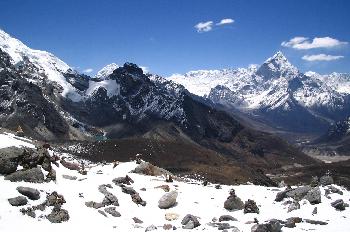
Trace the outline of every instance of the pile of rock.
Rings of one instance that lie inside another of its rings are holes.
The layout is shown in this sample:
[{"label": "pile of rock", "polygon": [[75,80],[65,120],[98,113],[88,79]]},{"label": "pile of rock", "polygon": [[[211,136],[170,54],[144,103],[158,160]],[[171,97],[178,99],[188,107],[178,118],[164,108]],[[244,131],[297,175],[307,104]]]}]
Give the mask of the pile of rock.
[{"label": "pile of rock", "polygon": [[240,210],[244,208],[244,204],[241,199],[237,196],[236,197],[235,190],[233,189],[231,189],[228,197],[224,203],[224,208],[227,210],[231,211]]}]

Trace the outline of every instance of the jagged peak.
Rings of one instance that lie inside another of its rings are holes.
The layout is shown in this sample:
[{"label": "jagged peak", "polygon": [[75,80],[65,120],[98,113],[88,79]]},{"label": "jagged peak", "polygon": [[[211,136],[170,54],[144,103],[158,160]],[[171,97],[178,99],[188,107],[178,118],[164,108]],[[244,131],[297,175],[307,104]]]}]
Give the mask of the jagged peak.
[{"label": "jagged peak", "polygon": [[112,63],[110,64],[109,64],[104,67],[100,70],[99,70],[95,76],[95,78],[100,79],[102,80],[107,78],[107,77],[113,73],[113,71],[117,69],[118,67],[119,69],[119,65],[115,64],[117,63]]}]

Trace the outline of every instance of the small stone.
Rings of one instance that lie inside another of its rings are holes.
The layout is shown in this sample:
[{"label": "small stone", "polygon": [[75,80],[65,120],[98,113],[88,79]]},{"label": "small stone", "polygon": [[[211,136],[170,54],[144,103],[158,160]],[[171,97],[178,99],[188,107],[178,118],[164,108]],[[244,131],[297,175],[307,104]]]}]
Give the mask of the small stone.
[{"label": "small stone", "polygon": [[300,204],[296,201],[295,201],[291,203],[288,208],[288,212],[287,210],[288,213],[295,210],[300,209]]},{"label": "small stone", "polygon": [[179,217],[179,215],[175,213],[167,213],[165,214],[165,218],[168,222],[169,221],[177,220]]},{"label": "small stone", "polygon": [[219,222],[226,221],[237,221],[237,219],[229,215],[223,215],[219,217]]},{"label": "small stone", "polygon": [[145,231],[146,232],[150,231],[157,230],[157,227],[153,225],[149,226],[148,226]]},{"label": "small stone", "polygon": [[312,216],[313,215],[317,214],[317,207],[315,207],[312,212]]},{"label": "small stone", "polygon": [[143,223],[143,221],[136,217],[131,218],[133,219],[134,223],[141,224]]},{"label": "small stone", "polygon": [[114,217],[120,217],[121,215],[117,210],[116,212],[116,207],[109,207],[104,209],[106,213],[107,213],[113,216]]},{"label": "small stone", "polygon": [[154,188],[157,189],[163,189],[165,192],[169,192],[170,190],[170,189],[169,185],[161,185]]},{"label": "small stone", "polygon": [[77,180],[77,177],[75,176],[66,175],[62,175],[62,176],[64,179],[73,180]]},{"label": "small stone", "polygon": [[307,219],[304,219],[304,222],[311,224],[318,225],[326,225],[329,223],[325,222],[316,220]]},{"label": "small stone", "polygon": [[107,214],[103,211],[102,210],[98,210],[99,213],[104,216],[107,217]]},{"label": "small stone", "polygon": [[12,206],[22,206],[27,204],[28,202],[27,198],[23,196],[17,196],[19,197],[9,198],[8,201]]},{"label": "small stone", "polygon": [[88,207],[98,209],[105,206],[104,205],[104,204],[92,201],[87,201],[89,202],[85,202],[85,205]]},{"label": "small stone", "polygon": [[169,230],[173,229],[173,226],[170,224],[164,224],[163,227],[164,230]]}]

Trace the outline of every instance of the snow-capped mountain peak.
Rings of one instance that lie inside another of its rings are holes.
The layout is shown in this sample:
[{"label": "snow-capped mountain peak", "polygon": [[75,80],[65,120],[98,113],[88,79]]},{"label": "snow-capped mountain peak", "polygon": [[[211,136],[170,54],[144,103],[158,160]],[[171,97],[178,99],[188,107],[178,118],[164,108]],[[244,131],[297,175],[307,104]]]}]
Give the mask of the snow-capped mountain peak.
[{"label": "snow-capped mountain peak", "polygon": [[0,29],[0,49],[8,54],[12,58],[11,62],[16,66],[20,66],[27,60],[37,67],[39,71],[38,75],[40,79],[47,79],[60,85],[63,89],[62,96],[67,97],[74,101],[78,101],[81,100],[81,96],[73,86],[68,82],[66,80],[63,73],[67,72],[70,68],[67,64],[52,54],[48,52],[39,50],[35,50],[28,47],[20,41],[12,37],[4,31]]},{"label": "snow-capped mountain peak", "polygon": [[119,65],[116,64],[116,63],[113,63],[109,64],[104,67],[99,71],[97,73],[95,76],[95,78],[103,80],[107,78],[109,75],[113,73],[113,71],[117,69],[118,67],[119,69]]},{"label": "snow-capped mountain peak", "polygon": [[257,74],[265,78],[265,79],[278,78],[283,77],[289,79],[299,74],[299,72],[297,68],[291,64],[282,52],[278,51],[275,55],[267,59],[261,66],[257,71]]}]

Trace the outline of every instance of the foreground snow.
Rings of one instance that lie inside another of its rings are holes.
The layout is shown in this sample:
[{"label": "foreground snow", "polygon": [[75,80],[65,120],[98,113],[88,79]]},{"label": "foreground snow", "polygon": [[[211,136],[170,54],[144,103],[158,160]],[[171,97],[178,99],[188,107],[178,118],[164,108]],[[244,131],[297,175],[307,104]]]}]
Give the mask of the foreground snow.
[{"label": "foreground snow", "polygon": [[[60,165],[59,169],[55,167],[57,174],[57,183],[52,182],[40,184],[26,183],[16,183],[4,180],[4,176],[0,176],[0,231],[85,231],[145,231],[146,226],[155,225],[161,231],[164,224],[171,224],[181,230],[181,220],[187,214],[192,214],[199,217],[200,227],[193,229],[195,231],[217,231],[217,228],[207,225],[214,217],[218,218],[222,215],[231,215],[239,221],[228,222],[242,231],[250,231],[253,224],[247,224],[248,220],[253,222],[256,217],[260,223],[273,218],[284,220],[290,217],[298,217],[328,222],[328,225],[315,225],[304,223],[298,223],[296,229],[283,228],[283,231],[303,231],[307,230],[324,231],[350,231],[350,213],[349,206],[344,212],[337,211],[329,205],[333,200],[342,199],[348,203],[350,198],[350,193],[342,188],[344,195],[331,194],[331,199],[324,198],[324,190],[321,186],[322,204],[312,205],[306,200],[302,200],[300,209],[287,213],[288,206],[284,206],[282,202],[274,202],[276,194],[282,188],[273,188],[251,185],[229,186],[222,186],[222,189],[216,189],[214,185],[202,186],[199,182],[188,180],[183,182],[175,181],[171,183],[166,183],[163,177],[146,176],[130,173],[137,165],[133,162],[122,163],[113,169],[113,164],[92,164],[85,161],[87,166],[88,174],[84,176],[75,171],[69,170]],[[29,200],[28,206],[38,205],[45,200],[46,193],[56,191],[64,196],[66,202],[61,208],[68,210],[70,217],[69,221],[59,224],[53,224],[41,216],[50,213],[38,211],[35,219],[18,212],[21,207],[12,207],[6,199],[20,195],[15,188],[19,186],[32,187],[41,191],[41,198],[36,201]],[[98,186],[102,184],[112,184],[113,188],[108,190],[118,197],[120,206],[116,209],[122,216],[117,218],[111,216],[105,217],[96,210],[85,206],[85,201],[95,201],[100,202],[104,197],[98,190]],[[244,214],[243,210],[230,212],[223,208],[223,204],[229,194],[231,188],[235,189],[237,196],[244,201],[251,199],[255,200],[260,209],[260,214]],[[130,195],[121,192],[121,188],[112,183],[112,179],[123,176],[128,175],[134,180],[133,187],[147,203],[146,207],[138,206],[132,202]],[[177,190],[179,194],[175,207],[165,210],[158,208],[158,201],[165,191],[155,187],[168,184],[171,190]],[[32,146],[29,141],[25,142],[10,134],[0,134],[1,147],[8,146]],[[174,221],[166,221],[165,213],[179,213],[179,219]],[[143,228],[135,228],[135,224],[132,219],[134,216],[140,219],[145,223],[137,225]],[[77,180],[64,179],[62,175],[78,176]],[[319,213],[313,216],[312,211],[316,205]],[[59,155],[72,158],[66,154]],[[146,188],[146,191],[141,191],[140,188]],[[78,196],[82,193],[83,197]]]}]

